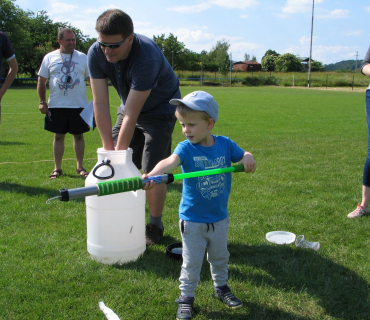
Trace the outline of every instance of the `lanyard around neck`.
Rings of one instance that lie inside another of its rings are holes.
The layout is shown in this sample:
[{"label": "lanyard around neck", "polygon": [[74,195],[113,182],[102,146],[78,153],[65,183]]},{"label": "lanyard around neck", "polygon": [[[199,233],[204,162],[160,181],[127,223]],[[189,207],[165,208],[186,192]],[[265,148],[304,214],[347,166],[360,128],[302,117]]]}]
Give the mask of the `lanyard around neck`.
[{"label": "lanyard around neck", "polygon": [[[73,53],[75,51],[72,51],[68,66],[68,70],[67,70],[69,74],[69,71],[71,64]],[[63,64],[64,66],[64,61],[60,50],[59,48],[59,53]]]}]

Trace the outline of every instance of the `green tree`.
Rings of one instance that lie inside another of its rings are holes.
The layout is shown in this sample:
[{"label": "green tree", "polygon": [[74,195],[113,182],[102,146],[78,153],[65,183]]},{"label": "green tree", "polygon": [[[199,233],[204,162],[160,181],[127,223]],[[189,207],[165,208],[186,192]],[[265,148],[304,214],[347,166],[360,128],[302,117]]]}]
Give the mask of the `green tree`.
[{"label": "green tree", "polygon": [[201,63],[201,54],[199,54],[188,49],[184,49],[181,55],[181,59],[176,60],[176,70],[187,70],[191,71],[191,67],[192,68],[190,65],[191,62]]},{"label": "green tree", "polygon": [[275,66],[276,66],[275,70],[281,72],[285,72],[302,71],[302,65],[301,61],[298,57],[294,55],[289,53],[285,53],[285,54],[278,56],[275,61]]},{"label": "green tree", "polygon": [[326,65],[325,66],[325,67],[327,71],[338,70],[356,70],[361,67],[362,61],[363,60],[344,60],[346,61],[341,61],[339,62]]},{"label": "green tree", "polygon": [[262,56],[262,60],[265,56],[269,55],[272,55],[278,57],[280,54],[273,50],[269,49],[270,50],[267,50],[263,57]]},{"label": "green tree", "polygon": [[53,22],[48,16],[46,11],[40,11],[35,14],[33,13],[29,14],[28,27],[31,36],[28,51],[23,53],[24,57],[24,61],[22,65],[22,72],[30,74],[32,77],[36,77],[36,73],[39,68],[44,55],[59,48],[58,37],[58,30],[61,28],[69,28],[74,31],[76,39],[76,50],[86,53],[89,47],[96,39],[91,39],[84,35],[81,30],[70,25],[70,24],[62,22]]},{"label": "green tree", "polygon": [[[26,59],[23,55],[29,50],[31,41],[31,35],[28,29],[28,23],[31,12],[26,12],[14,4],[15,0],[0,0],[0,30],[8,34],[15,52],[19,68],[19,72],[23,72],[21,67]],[[6,68],[2,69],[4,70],[8,68],[8,66],[6,63]]]},{"label": "green tree", "polygon": [[261,65],[263,71],[274,71],[275,69],[275,61],[277,57],[277,56],[270,54],[271,55],[266,55],[262,58]]},{"label": "green tree", "polygon": [[230,44],[225,40],[220,40],[222,41],[217,41],[216,45],[212,48],[209,54],[209,56],[210,60],[218,65],[219,71],[222,75],[226,75],[230,68],[230,63],[228,51]]},{"label": "green tree", "polygon": [[16,55],[19,68],[19,73],[23,73],[35,77],[36,73],[40,66],[43,56],[49,52],[59,48],[57,34],[59,28],[68,27],[74,31],[76,36],[76,49],[86,53],[89,47],[95,40],[88,38],[78,29],[66,23],[54,22],[50,19],[45,11],[40,11],[35,14],[30,11],[24,11],[14,4],[14,0],[0,0],[0,30],[6,32],[10,38]]},{"label": "green tree", "polygon": [[213,72],[215,74],[215,78],[216,78],[216,74],[219,70],[219,66],[215,63],[210,62],[206,62],[205,64],[204,62],[204,70],[208,72]]},{"label": "green tree", "polygon": [[194,61],[190,61],[188,65],[188,70],[191,71],[192,71],[192,77],[194,73],[194,71],[200,71],[201,69],[201,64],[198,62]]},{"label": "green tree", "polygon": [[181,42],[179,42],[175,36],[171,33],[170,34],[166,39],[165,34],[163,34],[160,36],[153,36],[153,39],[161,49],[167,59],[172,66],[174,70],[178,70],[180,68],[178,68],[181,64],[181,59],[184,53],[184,51],[185,45]]},{"label": "green tree", "polygon": [[318,61],[312,60],[311,65],[311,71],[323,71],[324,69],[322,63]]},{"label": "green tree", "polygon": [[97,41],[97,38],[91,38],[87,37],[87,39],[86,37],[82,43],[82,46],[80,47],[80,51],[85,53],[86,55],[90,47],[93,43]]},{"label": "green tree", "polygon": [[218,70],[220,74],[222,74],[224,77],[230,70],[230,61],[228,56],[225,57],[223,62],[221,62],[221,65],[220,65]]}]

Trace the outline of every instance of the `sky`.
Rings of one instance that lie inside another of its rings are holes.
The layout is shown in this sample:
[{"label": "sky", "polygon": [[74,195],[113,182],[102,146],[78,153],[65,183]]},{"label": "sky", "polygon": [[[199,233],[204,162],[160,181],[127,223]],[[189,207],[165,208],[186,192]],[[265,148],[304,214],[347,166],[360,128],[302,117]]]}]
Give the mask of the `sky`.
[{"label": "sky", "polygon": [[[231,0],[138,0],[134,1],[120,0],[45,0],[41,1],[29,0],[17,0],[13,2],[22,9],[34,12],[45,10],[50,19],[56,22],[68,22],[91,38],[97,38],[95,27],[96,20],[101,13],[110,8],[118,8],[130,15],[133,21],[135,33],[143,34],[150,38],[164,34],[166,38],[172,33],[186,48],[198,53],[204,50],[208,52],[214,48],[218,41],[227,41],[230,45],[228,53],[233,61],[244,61],[245,54],[256,57],[260,63],[266,51],[270,49],[280,54],[291,53],[301,57],[310,57],[310,52],[312,17],[313,15],[312,59],[328,64],[346,60],[363,60],[370,44],[370,38],[366,40],[370,32],[367,28],[370,14],[370,1],[362,0]],[[313,1],[314,1],[314,13],[312,16]]]}]

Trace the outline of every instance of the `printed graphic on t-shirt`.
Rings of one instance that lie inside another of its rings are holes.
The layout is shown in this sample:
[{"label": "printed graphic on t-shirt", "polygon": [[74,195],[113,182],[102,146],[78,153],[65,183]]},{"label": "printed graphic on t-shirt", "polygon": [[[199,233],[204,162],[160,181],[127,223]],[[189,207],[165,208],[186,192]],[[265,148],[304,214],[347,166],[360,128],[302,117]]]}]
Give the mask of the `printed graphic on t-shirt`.
[{"label": "printed graphic on t-shirt", "polygon": [[[224,173],[222,174],[198,177],[198,182],[196,188],[201,194],[204,198],[210,200],[215,197],[219,196],[224,190],[224,185],[226,177]],[[200,170],[206,170],[225,167],[225,156],[219,157],[213,160],[207,158],[203,156],[192,157],[195,163],[195,167],[200,168]]]},{"label": "printed graphic on t-shirt", "polygon": [[57,77],[57,86],[58,84],[60,90],[64,90],[64,95],[68,95],[67,90],[69,89],[73,89],[76,84],[77,86],[80,82],[80,80],[78,77],[78,72],[75,72],[76,62],[72,60],[69,64],[69,59],[68,61],[64,61],[58,64],[62,64],[61,71],[61,72]]}]

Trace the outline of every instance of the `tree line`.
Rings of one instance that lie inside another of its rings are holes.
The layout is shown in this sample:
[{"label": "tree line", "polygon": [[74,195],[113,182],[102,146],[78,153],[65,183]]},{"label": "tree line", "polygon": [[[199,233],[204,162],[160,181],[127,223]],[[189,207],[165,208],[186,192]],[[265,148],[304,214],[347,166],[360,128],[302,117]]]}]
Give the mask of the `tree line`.
[{"label": "tree line", "polygon": [[[266,71],[289,72],[300,72],[303,70],[302,59],[297,56],[293,54],[287,53],[281,55],[275,51],[270,49],[266,52],[261,61],[262,70]],[[311,71],[324,71],[324,68],[321,62],[313,60],[311,62]]]},{"label": "tree line", "polygon": [[[19,68],[19,73],[24,74],[30,77],[35,77],[45,54],[59,48],[57,37],[58,29],[67,27],[70,28],[75,32],[76,38],[76,49],[87,54],[88,49],[97,39],[84,34],[81,30],[68,23],[62,22],[55,22],[50,19],[46,11],[40,11],[36,13],[29,10],[24,10],[14,3],[16,0],[0,0],[0,30],[8,34],[11,40],[16,55]],[[175,70],[184,70],[197,71],[201,70],[226,74],[229,69],[230,63],[229,56],[227,52],[230,46],[228,42],[224,40],[218,42],[210,52],[203,51],[200,53],[193,52],[185,47],[184,43],[178,41],[176,37],[172,34],[167,37],[164,34],[152,37],[159,46],[168,60]],[[3,70],[8,67],[5,63]]]},{"label": "tree line", "polygon": [[13,48],[16,54],[19,69],[19,73],[28,75],[30,77],[35,77],[45,54],[59,48],[59,44],[57,39],[57,35],[59,28],[69,27],[75,32],[76,38],[76,49],[86,53],[91,44],[97,40],[94,38],[90,38],[82,33],[83,32],[67,23],[61,22],[54,22],[50,19],[45,11],[34,13],[28,10],[26,11],[14,4],[14,0],[0,0],[0,30],[7,33],[11,40]]},{"label": "tree line", "polygon": [[[91,38],[76,27],[64,22],[55,22],[50,19],[46,11],[40,11],[36,13],[28,10],[24,10],[14,3],[16,0],[0,0],[0,30],[8,34],[12,42],[13,47],[16,53],[19,69],[19,73],[32,78],[36,77],[37,72],[39,68],[44,55],[59,48],[59,44],[57,39],[57,35],[59,28],[69,27],[75,32],[76,38],[76,49],[87,54],[88,49],[96,40],[96,38]],[[230,70],[232,62],[228,53],[230,43],[224,39],[219,41],[213,46],[209,52],[203,50],[200,54],[186,48],[184,43],[178,41],[177,37],[170,33],[168,37],[164,34],[152,37],[161,49],[174,70],[184,70],[202,72],[210,72],[216,74],[226,75]],[[302,71],[302,64],[300,59],[296,56],[288,53],[281,55],[273,50],[268,50],[262,59],[262,69],[265,71],[280,71],[284,72],[295,71]],[[312,61],[312,71],[320,71],[322,64],[316,61]],[[246,61],[257,61],[256,57],[247,53],[243,56]],[[5,63],[3,71],[8,67]]]},{"label": "tree line", "polygon": [[339,62],[325,65],[327,71],[332,71],[341,70],[346,71],[350,70],[355,71],[361,68],[362,60],[345,60]]}]

